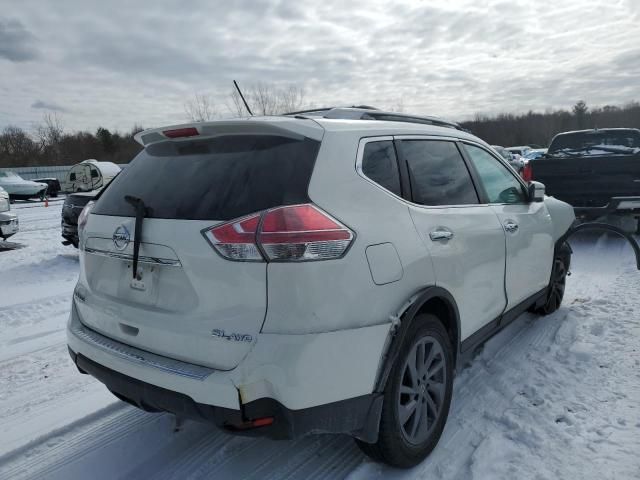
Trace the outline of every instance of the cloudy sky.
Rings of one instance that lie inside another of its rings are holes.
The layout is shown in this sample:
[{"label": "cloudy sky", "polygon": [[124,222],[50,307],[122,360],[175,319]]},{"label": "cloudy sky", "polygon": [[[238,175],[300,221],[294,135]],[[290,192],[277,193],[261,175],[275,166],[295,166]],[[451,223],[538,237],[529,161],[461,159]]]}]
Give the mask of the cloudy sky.
[{"label": "cloudy sky", "polygon": [[293,84],[304,87],[307,101],[317,105],[368,104],[390,108],[402,103],[405,111],[463,120],[477,113],[515,112],[568,107],[581,98],[591,105],[618,104],[640,99],[640,0],[529,0],[331,1],[324,0],[148,1],[0,1],[0,54],[0,128],[11,124],[30,129],[40,121],[45,112],[56,112],[67,130],[106,128],[128,130],[135,123],[149,127],[186,121],[184,102],[196,93],[210,95],[223,111],[234,78],[243,86],[262,81],[282,86]]}]

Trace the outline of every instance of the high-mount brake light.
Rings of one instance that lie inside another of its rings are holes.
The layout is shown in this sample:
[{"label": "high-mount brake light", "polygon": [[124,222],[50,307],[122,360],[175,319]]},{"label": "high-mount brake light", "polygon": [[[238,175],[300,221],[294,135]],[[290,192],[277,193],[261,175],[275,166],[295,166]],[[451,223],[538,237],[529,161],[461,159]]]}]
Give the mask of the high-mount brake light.
[{"label": "high-mount brake light", "polygon": [[297,205],[278,207],[207,229],[202,232],[219,254],[228,259],[255,261],[265,259],[269,261],[303,261],[341,258],[353,241],[354,235],[351,230],[312,204]]},{"label": "high-mount brake light", "polygon": [[193,127],[185,127],[187,128],[172,129],[163,131],[163,133],[166,137],[173,138],[177,138],[197,136],[200,134],[197,129]]}]

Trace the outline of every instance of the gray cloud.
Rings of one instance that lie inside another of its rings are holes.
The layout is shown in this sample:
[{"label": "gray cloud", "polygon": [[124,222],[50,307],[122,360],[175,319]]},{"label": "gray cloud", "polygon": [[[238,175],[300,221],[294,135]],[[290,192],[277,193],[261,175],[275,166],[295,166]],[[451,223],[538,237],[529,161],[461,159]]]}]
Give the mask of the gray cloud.
[{"label": "gray cloud", "polygon": [[[0,127],[9,123],[25,125],[38,120],[42,108],[65,108],[64,125],[72,129],[104,127],[127,129],[135,122],[151,126],[185,121],[183,103],[196,92],[212,96],[222,111],[235,78],[244,86],[259,82],[305,87],[307,101],[316,105],[349,104],[395,105],[402,102],[406,111],[443,116],[461,121],[477,113],[515,112],[569,107],[581,98],[591,105],[624,103],[637,97],[640,35],[637,0],[565,0],[560,7],[556,0],[485,0],[435,0],[431,2],[406,2],[395,0],[312,1],[239,0],[232,2],[193,1],[186,7],[182,0],[88,2],[81,0],[56,1],[55,9],[45,0],[14,5],[15,20],[0,20],[0,57],[9,58],[6,50],[11,48],[11,62],[3,62],[0,83]],[[37,62],[17,61],[37,57]],[[35,39],[30,31],[38,34],[37,52]],[[13,40],[7,43],[7,30]]]},{"label": "gray cloud", "polygon": [[44,101],[40,100],[37,100],[31,104],[31,109],[43,109],[58,112],[64,113],[70,111],[65,108],[54,103]]},{"label": "gray cloud", "polygon": [[35,45],[35,38],[33,34],[24,28],[24,26],[19,20],[9,19],[4,20],[0,18],[0,57],[15,62],[22,62],[35,59],[38,55]]}]

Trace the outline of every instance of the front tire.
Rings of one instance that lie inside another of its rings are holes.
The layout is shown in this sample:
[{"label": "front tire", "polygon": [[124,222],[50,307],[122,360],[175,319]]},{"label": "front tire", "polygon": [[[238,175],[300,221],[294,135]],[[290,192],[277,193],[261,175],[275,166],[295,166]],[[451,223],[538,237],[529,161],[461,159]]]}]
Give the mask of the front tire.
[{"label": "front tire", "polygon": [[567,244],[564,244],[559,250],[554,257],[554,262],[550,281],[545,302],[542,306],[534,309],[534,313],[542,315],[548,315],[558,310],[563,300],[566,283],[566,278],[569,271],[571,255],[571,251]]},{"label": "front tire", "polygon": [[396,361],[391,371],[385,388],[378,440],[374,445],[357,440],[358,445],[364,453],[374,459],[396,467],[407,468],[414,466],[428,456],[435,447],[442,433],[448,414],[452,395],[453,375],[453,350],[445,328],[436,316],[429,314],[421,314],[414,319],[408,330]]}]

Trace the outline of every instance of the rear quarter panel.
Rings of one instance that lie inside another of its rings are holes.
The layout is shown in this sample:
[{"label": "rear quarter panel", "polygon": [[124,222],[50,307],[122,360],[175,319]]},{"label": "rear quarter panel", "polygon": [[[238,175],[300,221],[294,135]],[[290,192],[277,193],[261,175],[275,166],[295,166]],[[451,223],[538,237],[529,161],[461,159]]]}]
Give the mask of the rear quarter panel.
[{"label": "rear quarter panel", "polygon": [[[407,205],[386,191],[361,177],[356,171],[356,160],[361,133],[356,132],[327,132],[319,152],[309,188],[309,196],[313,202],[353,230],[356,236],[352,245],[342,259],[299,263],[269,263],[268,268],[268,309],[262,333],[284,333],[299,334],[316,333],[388,323],[410,296],[425,286],[436,284],[431,261],[421,243],[410,216]],[[366,247],[386,242],[393,243],[402,264],[402,275],[398,280],[382,285],[375,285],[367,260]]]}]

